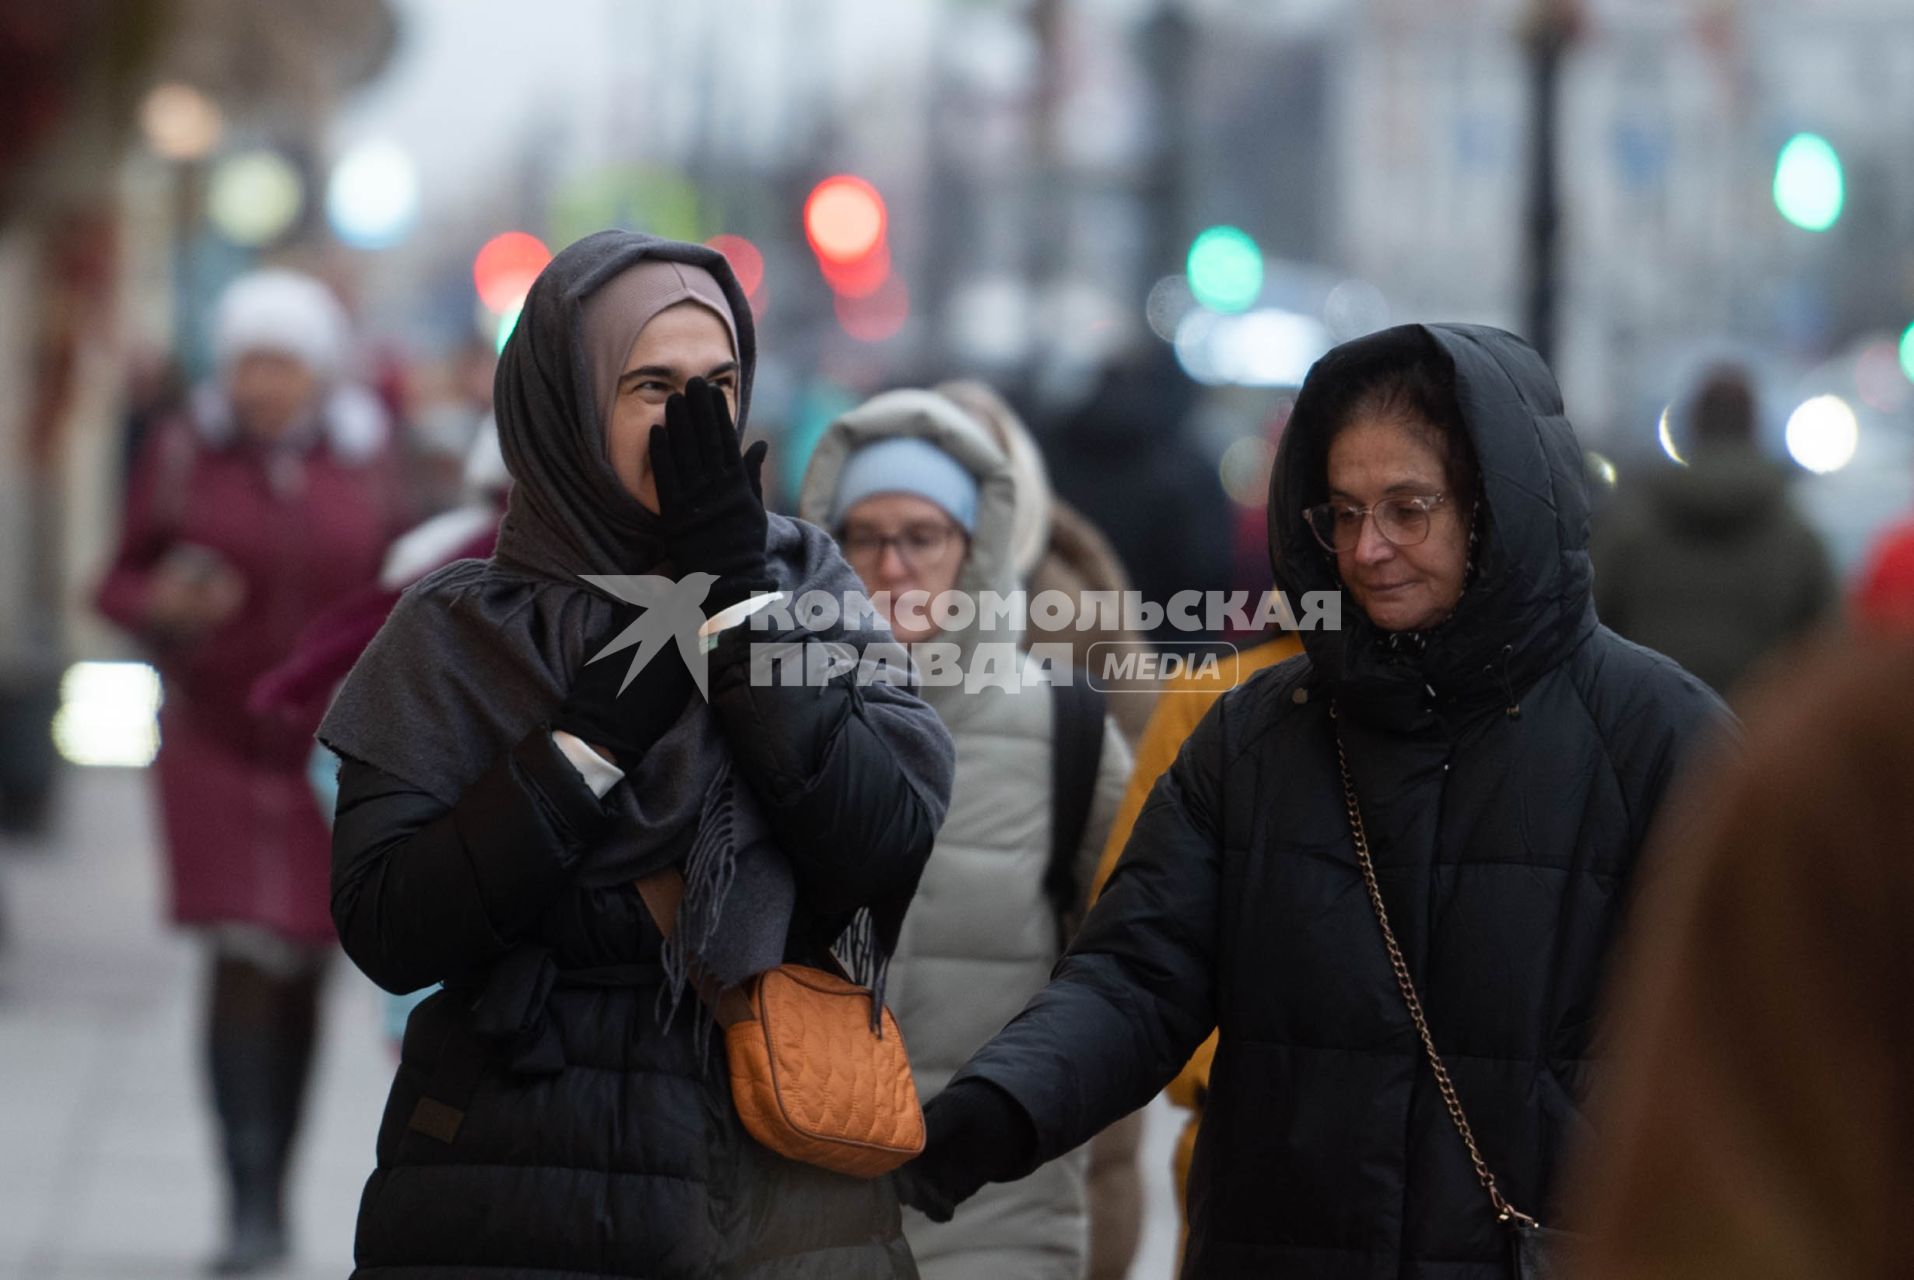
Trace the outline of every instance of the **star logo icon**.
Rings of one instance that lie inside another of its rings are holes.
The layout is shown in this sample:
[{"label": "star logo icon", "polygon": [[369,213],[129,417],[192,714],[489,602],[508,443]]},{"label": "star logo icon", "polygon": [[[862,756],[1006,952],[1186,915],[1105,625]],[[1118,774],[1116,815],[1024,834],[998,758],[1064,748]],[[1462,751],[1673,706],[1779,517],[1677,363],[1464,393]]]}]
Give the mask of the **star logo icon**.
[{"label": "star logo icon", "polygon": [[622,693],[641,669],[674,641],[701,697],[707,698],[708,658],[700,643],[699,630],[705,621],[702,606],[717,578],[708,572],[690,572],[677,580],[659,575],[580,575],[583,580],[617,599],[639,607],[644,612],[586,661],[594,662],[628,648],[636,650],[618,691]]}]

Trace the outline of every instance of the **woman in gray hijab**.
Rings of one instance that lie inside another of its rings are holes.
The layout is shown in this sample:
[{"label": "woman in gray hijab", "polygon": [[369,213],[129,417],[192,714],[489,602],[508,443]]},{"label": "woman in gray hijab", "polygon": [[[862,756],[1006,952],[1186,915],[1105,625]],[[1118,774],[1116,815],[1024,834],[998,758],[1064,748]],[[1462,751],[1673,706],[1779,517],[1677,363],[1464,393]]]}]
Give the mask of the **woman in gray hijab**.
[{"label": "woman in gray hijab", "polygon": [[[774,607],[749,626],[750,613],[804,591],[854,592],[857,579],[821,531],[764,511],[757,478],[763,446],[740,455],[737,429],[748,410],[755,351],[749,309],[722,255],[702,247],[604,231],[562,251],[535,283],[497,372],[497,425],[515,485],[494,558],[449,565],[410,590],[343,688],[319,735],[343,760],[334,849],[333,912],[345,951],[377,983],[396,993],[446,983],[412,1014],[357,1226],[358,1275],[835,1277],[914,1276],[889,1180],[856,1181],[777,1157],[742,1132],[709,1014],[686,979],[692,955],[726,983],[839,946],[876,983],[948,802],[952,746],[936,715],[892,674],[899,660],[881,626],[805,631]],[[775,683],[769,659],[815,640],[850,646],[860,665],[825,682]],[[688,886],[671,944],[663,942],[632,881],[675,865]]]}]

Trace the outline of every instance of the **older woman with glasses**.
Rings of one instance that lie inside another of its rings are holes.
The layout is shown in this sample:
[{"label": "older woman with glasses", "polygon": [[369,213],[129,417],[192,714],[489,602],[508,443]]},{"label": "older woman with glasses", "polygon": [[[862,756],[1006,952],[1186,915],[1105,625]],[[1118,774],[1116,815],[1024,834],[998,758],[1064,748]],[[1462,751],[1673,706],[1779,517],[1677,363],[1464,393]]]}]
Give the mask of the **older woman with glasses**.
[{"label": "older woman with glasses", "polygon": [[[937,682],[927,675],[923,695],[949,728],[958,753],[951,803],[904,925],[889,973],[888,998],[907,1043],[921,1096],[929,1097],[1043,985],[1059,956],[1065,924],[1080,918],[1079,904],[1051,891],[1061,882],[1086,887],[1130,772],[1130,753],[1097,700],[1085,700],[1082,674],[1064,691],[1054,690],[1021,649],[1017,630],[949,625],[958,614],[922,607],[944,591],[1009,593],[1019,585],[1013,535],[1027,516],[1042,517],[1047,494],[1024,485],[983,424],[941,394],[912,390],[882,394],[830,426],[809,463],[799,513],[835,531],[849,561],[903,642],[944,645],[947,670],[1004,675],[1009,681]],[[904,1230],[925,1280],[1078,1280],[1087,1258],[1086,1152],[1076,1152],[991,1190],[955,1229],[908,1213]],[[1053,784],[1058,752],[1075,752],[1081,794]],[[1075,821],[1053,821],[1053,806]]]},{"label": "older woman with glasses", "polygon": [[1341,628],[1304,633],[1305,654],[1263,671],[1217,703],[1157,785],[1107,886],[1050,984],[928,1105],[929,1150],[899,1175],[905,1200],[942,1219],[980,1186],[1064,1153],[1162,1088],[1213,1027],[1221,1033],[1192,1172],[1186,1276],[1502,1278],[1547,1247],[1560,1158],[1582,1129],[1583,1097],[1597,1058],[1592,1029],[1603,974],[1648,827],[1697,739],[1728,722],[1719,700],[1678,666],[1603,629],[1592,606],[1583,461],[1553,377],[1532,349],[1508,333],[1472,326],[1413,325],[1370,335],[1329,352],[1303,385],[1271,478],[1270,527],[1276,579],[1287,592],[1342,591]]}]

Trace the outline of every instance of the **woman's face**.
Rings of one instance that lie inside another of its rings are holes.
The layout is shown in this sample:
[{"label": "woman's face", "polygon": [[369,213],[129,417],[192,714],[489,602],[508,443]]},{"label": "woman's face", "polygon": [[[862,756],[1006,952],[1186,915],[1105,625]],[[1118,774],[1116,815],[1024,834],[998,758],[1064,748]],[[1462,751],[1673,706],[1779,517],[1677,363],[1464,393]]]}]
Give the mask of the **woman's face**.
[{"label": "woman's face", "polygon": [[265,444],[282,439],[319,395],[319,380],[309,366],[292,354],[266,349],[243,351],[232,363],[226,375],[226,387],[237,425],[247,437]]},{"label": "woman's face", "polygon": [[1329,501],[1365,507],[1391,497],[1447,497],[1430,512],[1427,538],[1414,546],[1396,546],[1380,535],[1374,514],[1364,519],[1354,547],[1334,553],[1342,581],[1366,616],[1385,631],[1415,631],[1434,626],[1452,614],[1463,591],[1468,555],[1468,527],[1472,498],[1450,493],[1443,455],[1423,435],[1393,418],[1363,416],[1344,428],[1331,443],[1328,459]]},{"label": "woman's face", "polygon": [[[967,539],[961,527],[937,504],[910,493],[875,494],[854,504],[846,511],[839,537],[847,560],[874,598],[888,592],[890,608],[883,611],[897,641],[909,644],[930,640],[939,630],[930,622],[928,600],[954,588],[967,551]],[[924,592],[927,599],[914,601],[917,607],[896,608],[897,598],[914,591]]]},{"label": "woman's face", "polygon": [[692,378],[701,377],[724,392],[731,414],[737,414],[739,370],[728,329],[718,316],[702,304],[687,302],[667,308],[645,325],[631,348],[613,398],[607,438],[607,458],[624,489],[655,514],[658,510],[657,492],[649,457],[650,430],[664,423],[664,403],[673,393],[681,393]]}]

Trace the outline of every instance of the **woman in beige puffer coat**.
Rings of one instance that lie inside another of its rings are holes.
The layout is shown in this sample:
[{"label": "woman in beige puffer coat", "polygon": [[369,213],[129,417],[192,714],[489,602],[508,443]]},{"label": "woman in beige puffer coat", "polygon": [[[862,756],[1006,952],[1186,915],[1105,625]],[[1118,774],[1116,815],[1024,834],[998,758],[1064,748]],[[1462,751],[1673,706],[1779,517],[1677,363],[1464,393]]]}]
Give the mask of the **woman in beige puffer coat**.
[{"label": "woman in beige puffer coat", "polygon": [[[1015,683],[929,684],[920,692],[944,720],[957,745],[957,771],[950,808],[909,913],[890,971],[888,996],[910,1051],[920,1095],[932,1098],[964,1060],[1016,1014],[1045,981],[1058,956],[1058,920],[1043,886],[1050,858],[1053,698],[1017,631],[964,628],[914,636],[898,625],[899,638],[952,646],[961,667],[1012,672]],[[870,526],[868,512],[900,496],[932,504],[912,507],[930,521],[945,519],[967,535],[949,538],[945,579],[924,586],[1008,594],[1022,586],[1012,546],[1020,504],[1044,499],[1018,483],[1004,452],[977,420],[944,397],[924,390],[880,394],[827,428],[808,467],[800,498],[800,515],[839,535],[853,566],[873,590],[901,588],[893,538],[910,534],[910,519],[894,527]],[[906,1233],[924,1280],[1079,1280],[1088,1263],[1087,1151],[1079,1149],[1012,1184],[991,1187],[941,1227],[907,1210]],[[1106,724],[1091,813],[1076,855],[1079,885],[1087,886],[1130,770],[1130,752],[1117,728]],[[916,440],[936,451],[899,449],[878,481],[863,450],[897,440]]]}]

